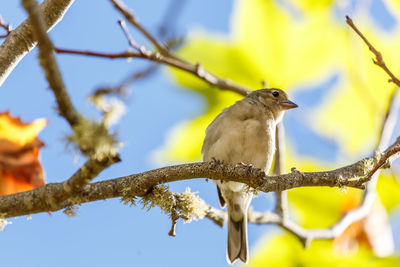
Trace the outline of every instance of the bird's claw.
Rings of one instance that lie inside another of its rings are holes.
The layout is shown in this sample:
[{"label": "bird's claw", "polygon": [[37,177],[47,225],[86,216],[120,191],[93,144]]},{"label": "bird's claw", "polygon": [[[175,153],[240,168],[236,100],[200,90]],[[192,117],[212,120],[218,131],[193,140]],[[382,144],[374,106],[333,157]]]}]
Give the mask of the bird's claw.
[{"label": "bird's claw", "polygon": [[220,161],[218,160],[214,157],[211,158],[213,159],[211,159],[214,164],[220,164]]},{"label": "bird's claw", "polygon": [[236,167],[243,167],[245,168],[245,172],[247,176],[253,168],[253,164],[246,164],[242,162],[240,162],[236,164]]},{"label": "bird's claw", "polygon": [[211,159],[213,163],[217,165],[222,164],[224,164],[224,161],[223,160],[221,161],[215,158],[216,157],[211,157],[213,158]]},{"label": "bird's claw", "polygon": [[223,164],[224,164],[224,161],[221,161],[217,159],[214,157],[213,158],[212,156],[211,161],[213,164],[212,168],[214,169],[218,167],[218,165]]}]

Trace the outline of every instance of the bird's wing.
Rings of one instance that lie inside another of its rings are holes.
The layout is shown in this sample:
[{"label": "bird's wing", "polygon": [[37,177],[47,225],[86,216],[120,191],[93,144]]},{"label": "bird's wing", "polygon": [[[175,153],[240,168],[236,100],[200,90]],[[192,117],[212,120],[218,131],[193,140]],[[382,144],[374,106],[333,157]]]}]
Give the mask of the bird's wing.
[{"label": "bird's wing", "polygon": [[219,184],[216,184],[218,196],[219,201],[221,208],[224,208],[226,206],[226,202],[221,192],[221,190],[219,186],[217,185]]}]

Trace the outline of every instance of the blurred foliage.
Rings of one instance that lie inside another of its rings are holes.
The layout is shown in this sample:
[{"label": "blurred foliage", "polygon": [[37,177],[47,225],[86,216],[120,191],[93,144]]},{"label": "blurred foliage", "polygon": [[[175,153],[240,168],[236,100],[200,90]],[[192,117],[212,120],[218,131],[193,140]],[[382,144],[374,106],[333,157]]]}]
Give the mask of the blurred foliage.
[{"label": "blurred foliage", "polygon": [[23,123],[20,118],[13,117],[7,112],[2,112],[0,115],[0,139],[9,141],[21,146],[25,146],[30,143],[34,141],[37,137],[38,133],[46,126],[47,122],[45,119],[38,119],[30,123]]},{"label": "blurred foliage", "polygon": [[[195,63],[200,62],[208,70],[223,78],[229,79],[253,89],[260,89],[263,80],[270,87],[278,87],[288,91],[290,95],[301,94],[311,87],[317,87],[334,75],[339,76],[329,90],[325,90],[319,102],[304,108],[310,110],[306,117],[296,116],[301,123],[321,137],[332,140],[338,145],[337,161],[324,162],[319,155],[303,157],[290,146],[301,140],[288,140],[290,150],[287,154],[286,165],[304,171],[314,171],[331,169],[365,156],[375,148],[380,132],[381,123],[395,86],[388,83],[388,75],[372,63],[372,54],[358,36],[346,25],[344,16],[349,14],[374,46],[383,54],[385,62],[394,73],[400,73],[400,29],[399,25],[400,5],[398,0],[379,1],[369,1],[298,0],[286,1],[238,0],[233,11],[231,34],[226,36],[198,31],[190,34],[187,43],[177,52],[184,58]],[[368,248],[361,246],[357,253],[343,257],[332,251],[332,242],[315,241],[307,252],[293,236],[282,235],[267,239],[267,245],[260,248],[251,262],[252,266],[267,264],[271,266],[334,266],[341,265],[396,266],[400,264],[396,258],[376,258]],[[204,97],[206,103],[202,114],[190,121],[182,123],[175,128],[163,150],[167,161],[198,161],[206,127],[221,110],[237,101],[241,96],[211,87],[189,74],[178,70],[170,70],[178,83]],[[342,190],[335,188],[301,188],[288,191],[292,215],[303,227],[327,227],[335,223],[345,211],[355,207],[361,202],[362,191],[352,189]],[[378,193],[385,208],[390,212],[399,204],[400,185],[394,177],[384,172],[378,183]],[[385,29],[376,24],[376,15],[370,5],[379,3],[387,13],[378,16],[394,17],[395,22],[390,29]],[[302,113],[301,107],[292,113]]]},{"label": "blurred foliage", "polygon": [[[261,82],[266,80],[268,87],[278,87],[290,92],[306,88],[311,84],[318,84],[335,74],[339,74],[339,79],[313,110],[307,126],[317,133],[338,143],[343,156],[354,158],[372,149],[379,134],[379,127],[393,87],[387,83],[388,76],[371,63],[372,54],[357,36],[345,25],[344,14],[340,17],[340,7],[331,1],[316,1],[319,5],[314,5],[314,1],[283,2],[291,4],[289,8],[273,1],[253,0],[237,2],[233,17],[231,36],[224,36],[201,32],[192,33],[187,44],[178,52],[181,56],[194,62],[200,62],[207,69],[220,76],[255,89],[261,88]],[[180,131],[169,140],[165,148],[167,159],[176,161],[193,160],[200,158],[200,149],[206,127],[221,110],[238,100],[240,96],[210,87],[203,82],[184,72],[177,70],[171,70],[180,84],[202,95],[206,101],[205,112],[196,119],[179,126]],[[362,15],[365,8],[355,13],[354,19],[361,29],[383,54],[388,65],[396,74],[400,68],[400,54],[396,52],[400,41],[399,26],[388,33],[371,24],[370,15]],[[188,148],[187,143],[193,144]]]},{"label": "blurred foliage", "polygon": [[277,266],[281,267],[292,266],[300,266],[304,267],[309,266],[322,266],[326,267],[335,266],[372,266],[376,267],[380,266],[384,267],[399,266],[400,260],[394,257],[379,258],[374,256],[368,248],[362,247],[355,253],[347,255],[344,255],[334,250],[331,242],[327,241],[314,241],[307,250],[304,250],[302,246],[294,236],[290,235],[281,235],[275,234],[275,235],[265,240],[261,240],[262,246],[256,249],[256,252],[254,256],[250,258],[249,266],[255,267],[258,266]]},{"label": "blurred foliage", "polygon": [[7,111],[0,114],[0,195],[6,195],[29,190],[44,185],[44,173],[39,158],[39,149],[44,145],[37,137],[38,133],[46,126],[47,122],[45,119],[38,119],[30,123],[24,123],[18,118],[11,116]]},{"label": "blurred foliage", "polygon": [[[328,227],[335,223],[341,216],[344,212],[356,207],[361,202],[362,194],[361,190],[350,188],[342,189],[323,187],[316,188],[298,188],[290,190],[288,196],[293,209],[292,210],[294,216],[305,228],[319,228]],[[400,196],[400,185],[394,176],[386,174],[381,175],[378,181],[378,194],[383,205],[389,213],[391,211],[399,205],[400,201],[396,196]]]}]

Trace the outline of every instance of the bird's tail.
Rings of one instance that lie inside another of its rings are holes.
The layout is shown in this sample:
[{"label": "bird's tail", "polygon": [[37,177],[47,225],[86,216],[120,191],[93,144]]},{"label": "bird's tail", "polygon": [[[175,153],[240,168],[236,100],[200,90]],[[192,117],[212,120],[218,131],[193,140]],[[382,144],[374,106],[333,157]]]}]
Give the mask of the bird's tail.
[{"label": "bird's tail", "polygon": [[235,259],[240,259],[242,262],[247,263],[248,257],[247,229],[247,214],[245,214],[241,221],[234,221],[230,216],[228,223],[228,236],[227,255],[227,259],[230,264],[232,264],[237,260]]}]

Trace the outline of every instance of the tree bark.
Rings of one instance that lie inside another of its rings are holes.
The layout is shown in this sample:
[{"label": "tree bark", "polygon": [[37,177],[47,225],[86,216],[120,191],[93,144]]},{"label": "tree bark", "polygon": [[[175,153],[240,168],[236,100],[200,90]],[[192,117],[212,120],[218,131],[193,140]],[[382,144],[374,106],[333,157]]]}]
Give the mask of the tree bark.
[{"label": "tree bark", "polygon": [[[32,26],[29,20],[27,19],[19,25],[16,29],[12,31],[0,47],[0,86],[2,85],[8,76],[25,55],[37,45],[37,41],[32,32]],[[50,31],[62,18],[74,1],[75,0],[46,0],[40,5],[40,9],[43,15],[46,25],[46,30]]]}]

